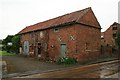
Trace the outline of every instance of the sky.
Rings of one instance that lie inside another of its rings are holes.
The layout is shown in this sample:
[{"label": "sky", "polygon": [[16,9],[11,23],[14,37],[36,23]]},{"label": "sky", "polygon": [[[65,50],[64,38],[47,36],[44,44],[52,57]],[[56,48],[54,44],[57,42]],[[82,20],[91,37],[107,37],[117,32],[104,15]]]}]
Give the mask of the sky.
[{"label": "sky", "polygon": [[0,0],[0,39],[3,39],[7,37],[7,35],[14,35],[18,33],[20,31],[27,26],[29,26],[37,23],[40,22],[54,18],[62,15],[76,11],[81,10],[85,8],[92,7],[92,9],[100,24],[102,28],[102,32],[106,30],[113,22],[118,22],[118,3],[120,0]]}]

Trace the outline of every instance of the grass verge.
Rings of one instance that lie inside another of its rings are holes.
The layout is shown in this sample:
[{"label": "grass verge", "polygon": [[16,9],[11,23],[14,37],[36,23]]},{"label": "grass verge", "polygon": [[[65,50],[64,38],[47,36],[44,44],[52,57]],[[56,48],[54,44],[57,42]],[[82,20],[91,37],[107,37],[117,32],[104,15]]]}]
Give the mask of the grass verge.
[{"label": "grass verge", "polygon": [[0,56],[11,56],[16,54],[14,53],[9,53],[5,51],[0,51]]}]

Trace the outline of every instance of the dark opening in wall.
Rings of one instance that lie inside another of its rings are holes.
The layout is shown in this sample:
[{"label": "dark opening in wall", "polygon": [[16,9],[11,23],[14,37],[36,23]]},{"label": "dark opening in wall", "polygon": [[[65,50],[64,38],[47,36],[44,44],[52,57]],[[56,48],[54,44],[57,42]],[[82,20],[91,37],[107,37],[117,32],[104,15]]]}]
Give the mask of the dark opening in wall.
[{"label": "dark opening in wall", "polygon": [[117,30],[117,27],[113,27],[113,30]]},{"label": "dark opening in wall", "polygon": [[115,38],[116,37],[116,33],[113,33],[113,37]]}]

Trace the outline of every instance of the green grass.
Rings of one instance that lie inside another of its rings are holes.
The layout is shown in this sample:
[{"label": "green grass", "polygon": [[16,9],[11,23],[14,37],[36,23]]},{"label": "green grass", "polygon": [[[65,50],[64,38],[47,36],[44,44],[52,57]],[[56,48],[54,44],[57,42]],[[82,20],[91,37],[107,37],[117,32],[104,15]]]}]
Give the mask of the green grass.
[{"label": "green grass", "polygon": [[0,51],[0,56],[11,56],[16,54],[14,53],[9,53],[5,51]]}]

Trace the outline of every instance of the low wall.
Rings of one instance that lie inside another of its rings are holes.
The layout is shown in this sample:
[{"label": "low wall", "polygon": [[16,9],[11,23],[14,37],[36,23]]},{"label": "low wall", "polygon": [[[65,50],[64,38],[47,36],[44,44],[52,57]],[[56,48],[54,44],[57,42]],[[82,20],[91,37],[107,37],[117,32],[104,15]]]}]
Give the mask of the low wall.
[{"label": "low wall", "polygon": [[0,71],[1,73],[0,74],[0,78],[3,78],[1,77],[7,74],[7,66],[6,61],[0,61],[0,69],[1,67]]},{"label": "low wall", "polygon": [[76,61],[82,61],[91,60],[99,57],[100,55],[100,51],[85,51],[87,52],[82,52],[78,54],[77,53],[75,54],[69,54],[69,57],[73,57],[74,58],[78,60]]}]

